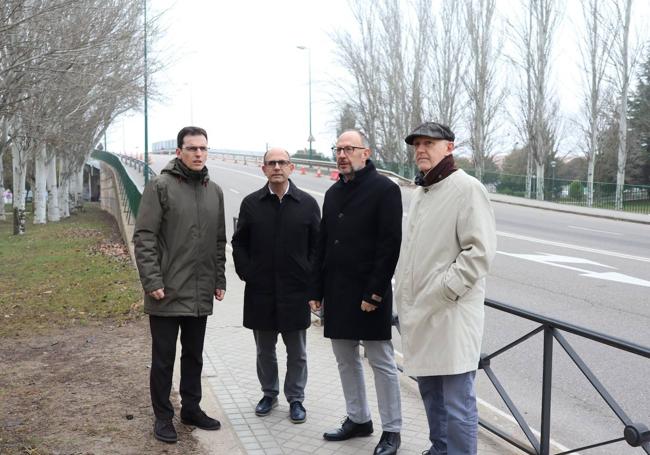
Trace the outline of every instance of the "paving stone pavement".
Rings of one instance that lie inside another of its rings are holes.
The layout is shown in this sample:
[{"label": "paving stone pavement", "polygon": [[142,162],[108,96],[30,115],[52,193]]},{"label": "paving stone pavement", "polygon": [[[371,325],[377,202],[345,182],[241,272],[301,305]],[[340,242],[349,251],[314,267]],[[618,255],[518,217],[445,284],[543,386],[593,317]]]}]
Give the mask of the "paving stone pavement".
[{"label": "paving stone pavement", "polygon": [[[255,359],[255,347],[252,331],[242,327],[242,309],[244,285],[235,274],[233,263],[230,256],[226,268],[228,283],[226,297],[223,302],[216,302],[213,316],[209,317],[204,350],[204,375],[229,422],[225,422],[222,431],[234,431],[244,451],[250,455],[299,454],[371,454],[381,435],[381,426],[371,368],[366,364],[366,383],[375,429],[373,436],[340,442],[325,441],[322,436],[323,432],[338,427],[345,417],[345,406],[338,371],[329,340],[323,337],[322,328],[314,325],[308,330],[308,359],[309,377],[306,389],[304,405],[307,411],[307,422],[294,425],[288,418],[289,407],[281,391],[279,398],[280,404],[266,417],[255,416],[254,407],[262,396],[256,374]],[[427,423],[422,403],[411,379],[402,377],[402,399],[403,421],[401,454],[419,454],[429,447]],[[480,431],[479,440],[479,455],[499,455],[512,452],[490,436]],[[284,347],[279,336],[277,354],[282,388],[286,359]]]}]

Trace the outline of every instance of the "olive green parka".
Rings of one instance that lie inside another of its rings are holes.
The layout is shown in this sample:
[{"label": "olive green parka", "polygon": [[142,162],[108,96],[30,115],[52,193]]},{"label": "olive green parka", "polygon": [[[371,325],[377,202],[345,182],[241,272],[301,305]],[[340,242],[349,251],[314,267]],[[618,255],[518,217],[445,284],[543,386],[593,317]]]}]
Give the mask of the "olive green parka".
[{"label": "olive green parka", "polygon": [[[148,314],[158,316],[203,316],[212,314],[215,289],[226,289],[225,270],[225,252],[226,238],[222,189],[210,180],[206,168],[199,172],[190,171],[179,159],[174,159],[154,178],[145,187],[140,204],[133,237],[137,265],[145,294],[144,312]],[[162,287],[166,296],[161,300],[155,300],[147,294]]]}]

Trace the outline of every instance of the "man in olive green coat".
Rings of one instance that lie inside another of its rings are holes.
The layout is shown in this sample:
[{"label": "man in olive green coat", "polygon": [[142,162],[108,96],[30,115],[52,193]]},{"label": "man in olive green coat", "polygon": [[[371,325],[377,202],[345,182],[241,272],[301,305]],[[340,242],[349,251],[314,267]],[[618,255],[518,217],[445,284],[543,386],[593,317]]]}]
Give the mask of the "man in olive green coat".
[{"label": "man in olive green coat", "polygon": [[150,376],[150,391],[155,418],[154,437],[165,442],[176,442],[177,435],[172,421],[174,410],[169,398],[179,329],[182,349],[180,389],[181,401],[181,422],[208,430],[218,430],[221,423],[207,416],[200,408],[202,356],[207,317],[212,313],[213,299],[222,300],[225,294],[225,250],[226,240],[222,189],[209,179],[206,163],[208,152],[207,133],[199,127],[185,127],[178,133],[176,157],[144,188],[134,233],[135,256],[145,295],[144,311],[149,315],[152,340],[152,362]]}]

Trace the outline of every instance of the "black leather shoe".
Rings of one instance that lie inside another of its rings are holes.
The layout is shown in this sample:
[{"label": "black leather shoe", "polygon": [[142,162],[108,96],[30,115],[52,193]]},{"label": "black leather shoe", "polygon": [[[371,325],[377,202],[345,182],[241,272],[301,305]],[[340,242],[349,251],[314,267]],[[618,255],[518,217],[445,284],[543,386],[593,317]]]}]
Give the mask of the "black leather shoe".
[{"label": "black leather shoe", "polygon": [[323,434],[324,439],[330,441],[341,441],[356,437],[370,436],[373,432],[373,426],[371,420],[367,422],[359,424],[355,423],[348,418],[347,416],[341,427]]},{"label": "black leather shoe", "polygon": [[384,431],[377,446],[376,446],[374,451],[374,455],[395,455],[397,451],[401,444],[401,437],[399,432],[390,432]]},{"label": "black leather shoe", "polygon": [[297,424],[302,423],[306,421],[306,411],[301,402],[297,401],[293,401],[295,402],[290,403],[290,418],[293,423]]},{"label": "black leather shoe", "polygon": [[273,398],[268,396],[264,396],[257,405],[255,409],[255,414],[259,416],[265,416],[269,414],[273,408],[277,406],[278,402],[277,397]]},{"label": "black leather shoe", "polygon": [[186,425],[190,425],[205,430],[219,430],[221,426],[219,421],[206,415],[204,411],[200,410],[192,414],[184,415],[181,410],[181,422]]},{"label": "black leather shoe", "polygon": [[166,420],[156,419],[154,425],[154,437],[158,440],[168,443],[176,443],[178,438],[177,433],[171,420]]}]

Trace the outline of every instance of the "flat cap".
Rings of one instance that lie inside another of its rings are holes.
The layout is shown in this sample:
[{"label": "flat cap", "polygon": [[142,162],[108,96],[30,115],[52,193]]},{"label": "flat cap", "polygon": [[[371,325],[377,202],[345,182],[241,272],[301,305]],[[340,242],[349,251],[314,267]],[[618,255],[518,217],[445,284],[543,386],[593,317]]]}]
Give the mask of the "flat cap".
[{"label": "flat cap", "polygon": [[405,142],[410,145],[413,145],[413,142],[416,137],[421,136],[429,137],[435,139],[442,139],[454,142],[455,138],[455,134],[448,126],[435,122],[425,122],[418,126],[405,138]]}]

